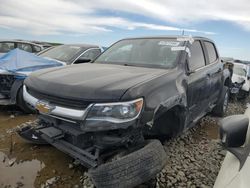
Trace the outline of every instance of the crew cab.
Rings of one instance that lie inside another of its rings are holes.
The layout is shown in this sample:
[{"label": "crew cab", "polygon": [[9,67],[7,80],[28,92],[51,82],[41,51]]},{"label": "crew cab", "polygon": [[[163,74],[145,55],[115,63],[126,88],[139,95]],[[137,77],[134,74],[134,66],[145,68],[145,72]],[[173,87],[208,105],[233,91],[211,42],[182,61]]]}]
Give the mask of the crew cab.
[{"label": "crew cab", "polygon": [[[18,133],[26,139],[35,141],[41,140],[54,146],[78,160],[83,165],[90,168],[89,173],[96,187],[132,187],[149,179],[161,170],[165,164],[166,154],[160,142],[157,140],[158,136],[174,136],[194,125],[202,117],[210,112],[222,117],[227,107],[228,97],[228,85],[230,81],[230,74],[228,70],[224,69],[214,42],[207,38],[182,36],[168,36],[164,37],[153,37],[131,38],[118,41],[110,47],[92,63],[42,70],[31,74],[24,82],[23,95],[26,102],[40,112],[38,126],[23,126]],[[155,139],[149,141],[148,136]]]}]

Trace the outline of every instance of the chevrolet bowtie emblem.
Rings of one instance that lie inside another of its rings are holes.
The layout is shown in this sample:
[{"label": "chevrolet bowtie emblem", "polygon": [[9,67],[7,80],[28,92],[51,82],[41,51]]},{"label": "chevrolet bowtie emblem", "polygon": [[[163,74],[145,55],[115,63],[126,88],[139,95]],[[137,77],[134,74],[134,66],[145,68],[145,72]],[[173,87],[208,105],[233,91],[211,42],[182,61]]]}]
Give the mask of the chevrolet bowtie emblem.
[{"label": "chevrolet bowtie emblem", "polygon": [[51,112],[51,110],[55,109],[53,108],[55,107],[50,106],[48,103],[40,101],[39,100],[36,104],[36,109],[41,113],[47,114]]}]

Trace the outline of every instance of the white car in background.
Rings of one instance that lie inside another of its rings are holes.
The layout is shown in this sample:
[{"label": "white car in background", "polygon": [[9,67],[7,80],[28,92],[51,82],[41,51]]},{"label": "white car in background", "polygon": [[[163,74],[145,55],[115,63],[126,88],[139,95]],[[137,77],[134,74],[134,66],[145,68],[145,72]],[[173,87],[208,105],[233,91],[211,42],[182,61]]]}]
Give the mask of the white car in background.
[{"label": "white car in background", "polygon": [[233,63],[234,67],[233,65],[232,85],[231,93],[235,94],[236,93],[238,94],[238,98],[244,98],[248,96],[249,95],[250,87],[250,73],[249,66],[244,64],[238,63]]},{"label": "white car in background", "polygon": [[224,146],[228,151],[222,165],[221,169],[214,185],[214,188],[250,188],[250,180],[249,176],[250,172],[250,128],[249,124],[250,114],[250,110],[249,106],[244,115],[236,115],[227,117],[222,120],[220,126],[220,135],[222,142]]}]

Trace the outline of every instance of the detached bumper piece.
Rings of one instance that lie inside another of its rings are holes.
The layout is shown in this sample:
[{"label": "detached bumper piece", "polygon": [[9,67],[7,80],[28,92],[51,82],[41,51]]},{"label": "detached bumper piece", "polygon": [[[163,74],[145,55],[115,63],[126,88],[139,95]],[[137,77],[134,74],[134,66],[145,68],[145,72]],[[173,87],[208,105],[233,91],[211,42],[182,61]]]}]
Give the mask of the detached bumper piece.
[{"label": "detached bumper piece", "polygon": [[88,168],[95,167],[98,165],[97,160],[99,156],[99,150],[92,147],[84,150],[73,145],[68,142],[67,142],[62,139],[64,136],[63,132],[61,130],[57,129],[54,127],[47,127],[49,128],[40,129],[39,132],[42,133],[41,136],[44,140],[58,149],[74,158],[74,159],[79,160],[82,165]]},{"label": "detached bumper piece", "polygon": [[86,148],[85,150],[75,146],[68,142],[63,139],[65,135],[64,135],[63,131],[54,127],[48,127],[40,126],[35,122],[31,122],[30,124],[28,123],[23,124],[22,126],[17,132],[22,138],[29,142],[31,142],[37,144],[50,144],[52,145],[63,152],[66,153],[72,157],[77,160],[84,166],[88,168],[96,167],[98,163],[97,164],[97,160],[99,156],[99,150],[93,147]]}]

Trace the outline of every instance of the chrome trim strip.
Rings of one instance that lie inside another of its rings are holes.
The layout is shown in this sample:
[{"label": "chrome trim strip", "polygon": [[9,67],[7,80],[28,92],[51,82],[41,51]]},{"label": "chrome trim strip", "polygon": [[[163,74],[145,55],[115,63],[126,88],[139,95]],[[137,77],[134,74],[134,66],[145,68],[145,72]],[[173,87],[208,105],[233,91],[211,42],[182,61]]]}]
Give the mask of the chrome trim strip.
[{"label": "chrome trim strip", "polygon": [[197,72],[204,69],[205,68],[209,67],[219,62],[216,61],[212,63],[201,67],[194,70],[196,72]]},{"label": "chrome trim strip", "polygon": [[[44,114],[47,115],[60,116],[66,118],[67,118],[75,120],[84,120],[85,117],[88,110],[92,105],[89,105],[86,109],[80,110],[71,109],[59,106],[52,106],[53,108],[48,114]],[[34,97],[28,93],[25,84],[23,87],[23,97],[25,101],[33,107],[35,108],[37,103],[40,101],[40,100]]]}]

